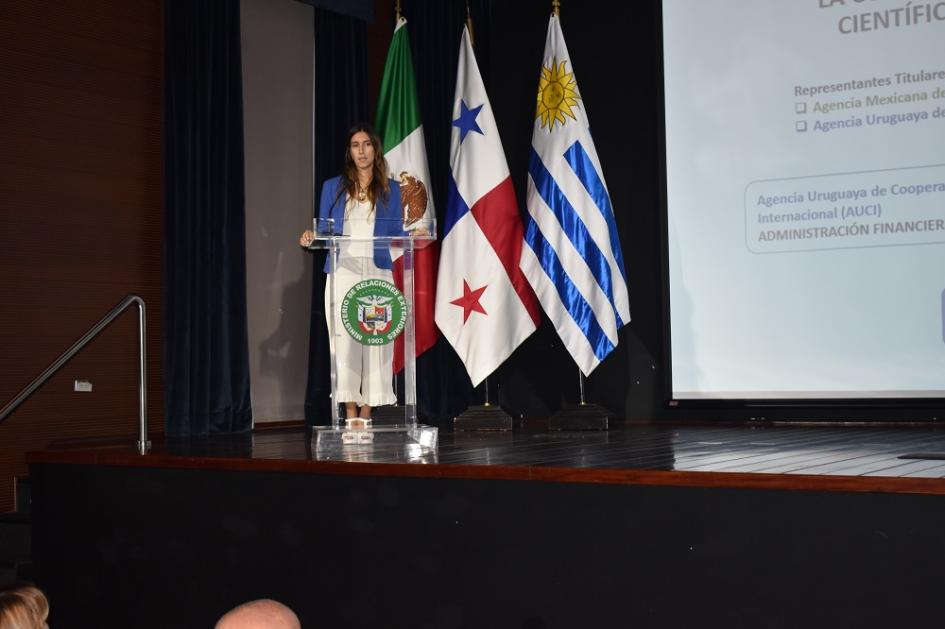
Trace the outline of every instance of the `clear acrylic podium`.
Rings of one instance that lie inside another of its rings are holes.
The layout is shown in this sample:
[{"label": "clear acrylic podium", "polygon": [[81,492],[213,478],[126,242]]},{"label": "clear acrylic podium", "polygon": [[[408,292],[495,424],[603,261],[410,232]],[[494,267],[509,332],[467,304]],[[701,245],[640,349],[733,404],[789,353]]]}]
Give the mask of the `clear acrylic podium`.
[{"label": "clear acrylic podium", "polygon": [[[414,253],[435,241],[435,225],[409,232],[404,231],[401,219],[349,218],[340,225],[332,219],[314,218],[315,238],[309,248],[327,250],[325,303],[330,345],[330,364],[332,425],[313,430],[316,458],[350,460],[352,451],[377,448],[404,448],[414,453],[435,450],[438,436],[437,428],[417,423],[414,303]],[[398,403],[394,386],[392,366],[395,356],[403,366],[403,424],[375,426],[369,421],[345,419],[339,408],[346,400],[377,406]],[[391,267],[403,267],[402,291],[396,288]]]}]

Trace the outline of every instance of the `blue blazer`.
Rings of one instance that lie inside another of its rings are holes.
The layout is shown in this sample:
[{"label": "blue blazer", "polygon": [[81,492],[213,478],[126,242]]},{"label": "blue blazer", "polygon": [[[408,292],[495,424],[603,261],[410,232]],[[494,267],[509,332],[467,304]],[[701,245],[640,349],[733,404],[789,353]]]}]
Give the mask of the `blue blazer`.
[{"label": "blue blazer", "polygon": [[[390,237],[405,236],[409,233],[403,230],[403,215],[399,182],[389,180],[390,193],[386,201],[378,199],[376,205],[376,218],[389,220],[375,220],[374,237]],[[339,235],[343,230],[344,208],[347,196],[341,185],[341,177],[337,176],[325,181],[322,188],[319,209],[319,219],[334,219],[335,230]],[[385,246],[375,246],[374,251],[374,263],[378,268],[391,269],[392,263],[389,248]],[[329,272],[329,260],[326,259],[324,272]]]}]

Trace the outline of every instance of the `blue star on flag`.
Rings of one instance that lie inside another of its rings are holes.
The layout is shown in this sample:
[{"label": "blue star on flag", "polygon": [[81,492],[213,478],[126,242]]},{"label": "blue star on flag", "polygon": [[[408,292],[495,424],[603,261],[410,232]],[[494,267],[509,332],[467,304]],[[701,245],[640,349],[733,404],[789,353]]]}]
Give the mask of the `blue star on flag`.
[{"label": "blue star on flag", "polygon": [[464,100],[461,100],[461,112],[459,116],[456,120],[452,121],[452,125],[458,127],[461,132],[460,144],[464,140],[468,132],[474,131],[482,135],[484,134],[476,122],[476,118],[484,105],[469,109]]}]

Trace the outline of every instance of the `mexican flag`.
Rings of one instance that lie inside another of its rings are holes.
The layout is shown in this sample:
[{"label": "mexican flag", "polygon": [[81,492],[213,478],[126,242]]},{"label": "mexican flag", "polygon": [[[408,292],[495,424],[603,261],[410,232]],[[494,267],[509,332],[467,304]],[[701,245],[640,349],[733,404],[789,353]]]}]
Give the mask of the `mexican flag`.
[{"label": "mexican flag", "polygon": [[[429,170],[421,121],[413,66],[405,19],[400,18],[397,23],[390,46],[382,79],[377,110],[376,127],[381,138],[391,177],[401,182],[408,221],[413,226],[431,228],[435,216],[431,191]],[[437,338],[437,331],[434,320],[435,292],[438,252],[438,245],[434,242],[430,246],[415,251],[414,274],[414,291],[416,342],[416,356],[420,355],[434,344]],[[394,371],[399,372],[403,367],[402,335],[395,340]],[[399,288],[403,289],[403,257],[397,257],[394,264],[394,278]]]}]

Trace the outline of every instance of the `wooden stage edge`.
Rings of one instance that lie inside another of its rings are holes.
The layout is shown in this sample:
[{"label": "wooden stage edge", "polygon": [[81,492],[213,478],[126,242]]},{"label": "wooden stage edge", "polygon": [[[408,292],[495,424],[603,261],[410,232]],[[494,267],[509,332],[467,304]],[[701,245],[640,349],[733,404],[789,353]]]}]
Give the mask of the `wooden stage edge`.
[{"label": "wooden stage edge", "polygon": [[945,495],[945,480],[934,478],[911,478],[794,474],[671,471],[663,470],[579,468],[529,465],[475,465],[355,462],[243,458],[214,456],[208,457],[162,454],[139,455],[130,447],[126,450],[57,450],[30,452],[27,456],[28,464],[110,466],[121,467],[311,474],[331,476],[364,476],[469,480],[530,481],[561,483],[746,489],[831,492]]}]

